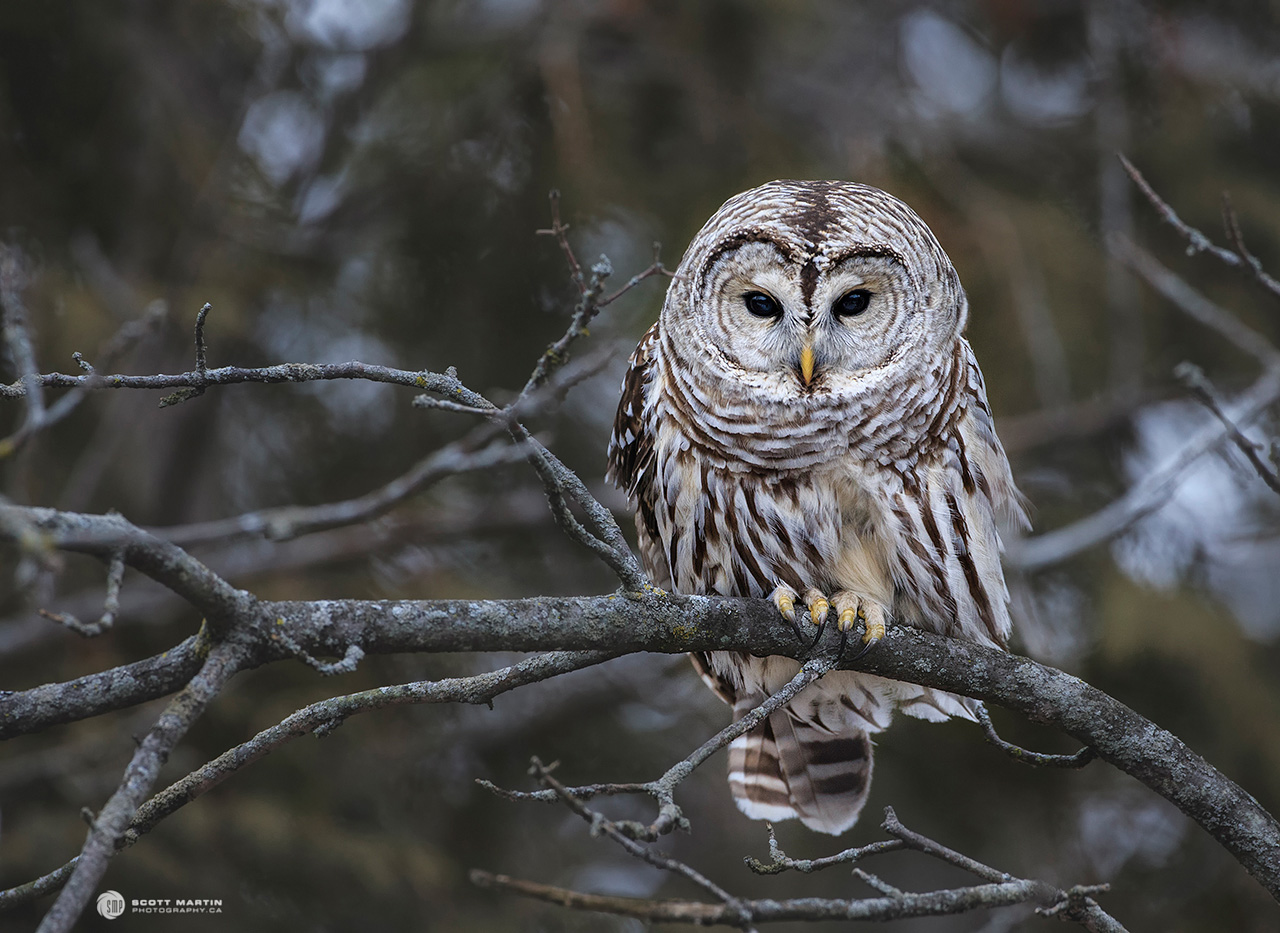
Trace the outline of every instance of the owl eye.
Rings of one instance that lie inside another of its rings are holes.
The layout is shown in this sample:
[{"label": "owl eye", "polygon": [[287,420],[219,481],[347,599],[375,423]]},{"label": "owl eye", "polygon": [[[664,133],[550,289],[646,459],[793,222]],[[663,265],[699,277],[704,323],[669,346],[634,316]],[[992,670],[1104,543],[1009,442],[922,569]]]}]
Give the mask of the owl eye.
[{"label": "owl eye", "polygon": [[749,312],[756,316],[764,318],[773,318],[781,315],[782,310],[776,299],[763,292],[754,291],[747,293],[744,297],[744,302]]},{"label": "owl eye", "polygon": [[846,293],[833,304],[833,312],[839,317],[859,315],[866,310],[872,297],[871,292],[864,289],[858,289]]}]

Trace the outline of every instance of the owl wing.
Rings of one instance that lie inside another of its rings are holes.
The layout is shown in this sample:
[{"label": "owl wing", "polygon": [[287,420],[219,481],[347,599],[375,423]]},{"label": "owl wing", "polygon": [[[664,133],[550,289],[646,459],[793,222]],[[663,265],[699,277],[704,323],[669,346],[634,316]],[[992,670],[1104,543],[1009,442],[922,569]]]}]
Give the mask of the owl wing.
[{"label": "owl wing", "polygon": [[1026,528],[1027,520],[1003,447],[995,433],[981,373],[966,340],[957,347],[966,360],[967,380],[961,389],[968,397],[963,412],[932,461],[913,472],[909,486],[889,499],[894,520],[888,535],[895,544],[899,593],[896,608],[906,614],[906,621],[925,629],[1005,648],[1010,632],[1008,597],[1001,562],[1000,524],[1003,518]]},{"label": "owl wing", "polygon": [[[661,542],[655,511],[656,491],[654,476],[655,451],[653,429],[645,411],[649,386],[654,378],[655,356],[660,336],[659,323],[655,322],[643,337],[630,357],[608,449],[608,479],[629,496],[635,504],[638,541],[642,562],[649,577],[659,587],[673,589],[673,582]],[[695,668],[704,681],[728,704],[735,704],[735,692],[730,684],[715,673],[709,653],[703,652],[690,654]]]},{"label": "owl wing", "polygon": [[655,510],[657,492],[654,479],[655,449],[653,426],[646,414],[649,387],[655,375],[656,355],[659,338],[659,324],[655,323],[646,333],[630,357],[608,449],[607,478],[635,503],[638,541],[642,563],[653,584],[665,589],[672,589],[672,577],[662,547]]}]

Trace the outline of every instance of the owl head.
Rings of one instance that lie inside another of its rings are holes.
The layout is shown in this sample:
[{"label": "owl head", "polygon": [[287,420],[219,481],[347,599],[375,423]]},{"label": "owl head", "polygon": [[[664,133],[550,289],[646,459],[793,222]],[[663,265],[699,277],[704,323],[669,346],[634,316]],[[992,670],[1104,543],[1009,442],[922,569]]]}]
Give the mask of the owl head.
[{"label": "owl head", "polygon": [[792,400],[864,395],[870,387],[891,384],[896,370],[904,374],[953,353],[967,320],[967,303],[954,268],[928,227],[905,203],[880,190],[859,184],[828,181],[775,181],[743,193],[727,201],[700,231],[683,257],[662,312],[662,331],[724,382],[785,405]]}]

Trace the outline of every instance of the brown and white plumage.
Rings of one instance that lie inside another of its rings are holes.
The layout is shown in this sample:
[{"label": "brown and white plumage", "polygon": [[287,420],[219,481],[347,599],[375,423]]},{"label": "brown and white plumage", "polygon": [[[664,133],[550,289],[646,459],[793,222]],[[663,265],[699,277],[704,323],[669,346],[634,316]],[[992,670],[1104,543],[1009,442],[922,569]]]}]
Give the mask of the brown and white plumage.
[{"label": "brown and white plumage", "polygon": [[[1000,560],[999,516],[1025,522],[1005,454],[994,432],[980,370],[964,337],[968,305],[957,274],[927,226],[904,203],[876,189],[852,183],[777,181],[730,199],[687,248],[660,315],[632,356],[609,450],[610,476],[635,502],[641,557],[655,583],[682,593],[764,597],[774,593],[806,594],[812,609],[830,602],[846,622],[859,613],[1004,647],[1011,627]],[[810,828],[837,834],[853,825],[866,799],[872,768],[870,733],[886,729],[894,708],[930,720],[973,715],[970,700],[862,673],[834,671],[730,747],[730,786],[741,810],[754,818],[799,818]],[[715,652],[694,657],[695,667],[740,717],[792,677],[799,667],[791,659]]]}]

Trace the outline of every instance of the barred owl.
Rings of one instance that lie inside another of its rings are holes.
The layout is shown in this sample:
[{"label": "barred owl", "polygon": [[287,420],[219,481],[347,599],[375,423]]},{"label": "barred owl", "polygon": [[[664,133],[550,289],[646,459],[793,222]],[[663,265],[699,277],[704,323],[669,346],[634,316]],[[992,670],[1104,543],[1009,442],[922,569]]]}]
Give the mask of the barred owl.
[{"label": "barred owl", "polygon": [[[873,645],[889,624],[905,624],[1004,648],[1011,628],[1001,563],[1000,521],[1027,523],[1005,453],[994,431],[981,373],[964,333],[969,309],[956,271],[928,227],[907,205],[880,190],[848,182],[776,181],[725,202],[690,244],[670,286],[660,316],[631,357],[609,449],[610,478],[634,501],[641,557],[655,584],[685,594],[769,597],[788,622],[814,631],[830,617],[840,629]],[[813,830],[839,835],[853,825],[867,797],[872,771],[872,734],[886,728],[895,709],[927,720],[975,716],[973,700],[864,673],[836,671],[816,682],[729,748],[729,783],[739,808],[750,817],[774,820],[796,817]],[[739,718],[793,677],[799,665],[790,659],[711,651],[692,658],[700,673]]]}]

